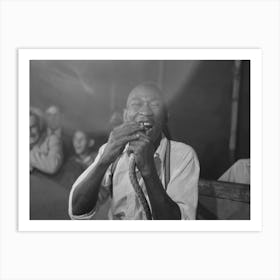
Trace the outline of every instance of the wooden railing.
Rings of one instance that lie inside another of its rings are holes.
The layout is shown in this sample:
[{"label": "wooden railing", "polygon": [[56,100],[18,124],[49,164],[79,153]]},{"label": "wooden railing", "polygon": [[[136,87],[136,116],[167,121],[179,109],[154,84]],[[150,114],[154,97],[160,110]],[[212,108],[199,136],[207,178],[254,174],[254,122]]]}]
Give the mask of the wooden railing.
[{"label": "wooden railing", "polygon": [[242,184],[231,183],[219,181],[215,181],[200,179],[199,182],[199,196],[197,214],[197,219],[208,220],[225,219],[246,220],[250,219],[250,185]]},{"label": "wooden railing", "polygon": [[218,181],[212,181],[203,179],[199,179],[199,195],[200,195],[217,198],[225,199],[242,202],[249,203],[250,203],[250,185],[233,183]]}]

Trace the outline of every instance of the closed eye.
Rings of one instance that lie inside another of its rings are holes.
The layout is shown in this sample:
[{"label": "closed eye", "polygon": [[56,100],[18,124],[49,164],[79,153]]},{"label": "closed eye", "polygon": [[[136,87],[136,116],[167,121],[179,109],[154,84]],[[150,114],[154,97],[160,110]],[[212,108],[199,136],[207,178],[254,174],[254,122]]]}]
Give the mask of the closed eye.
[{"label": "closed eye", "polygon": [[142,102],[134,101],[130,103],[129,106],[131,108],[136,109],[140,108],[142,104],[140,103]]},{"label": "closed eye", "polygon": [[140,102],[133,102],[129,104],[132,106],[140,106],[141,105]]},{"label": "closed eye", "polygon": [[161,103],[157,101],[154,101],[150,103],[150,106],[154,107],[158,107],[162,104]]}]

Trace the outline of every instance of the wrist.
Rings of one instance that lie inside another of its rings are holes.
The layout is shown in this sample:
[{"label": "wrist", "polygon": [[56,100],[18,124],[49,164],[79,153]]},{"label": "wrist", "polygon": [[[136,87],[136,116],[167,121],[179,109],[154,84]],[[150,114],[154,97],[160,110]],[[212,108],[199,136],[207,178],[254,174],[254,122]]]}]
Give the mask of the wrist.
[{"label": "wrist", "polygon": [[153,164],[149,166],[148,166],[143,170],[142,170],[141,174],[144,180],[146,180],[150,179],[156,174],[157,174],[156,168],[154,164]]},{"label": "wrist", "polygon": [[103,167],[107,167],[113,162],[107,157],[102,155],[99,160],[98,163],[98,164]]}]

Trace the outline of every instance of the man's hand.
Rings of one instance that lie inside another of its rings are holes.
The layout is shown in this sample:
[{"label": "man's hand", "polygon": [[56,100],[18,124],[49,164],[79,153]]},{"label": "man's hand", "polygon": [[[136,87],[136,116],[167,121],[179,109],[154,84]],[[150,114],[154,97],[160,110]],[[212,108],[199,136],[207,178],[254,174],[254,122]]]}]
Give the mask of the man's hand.
[{"label": "man's hand", "polygon": [[121,125],[117,127],[116,126],[110,134],[108,141],[101,158],[102,162],[109,164],[116,160],[117,158],[122,152],[125,146],[128,142],[133,141],[139,139],[141,131],[143,131],[143,129],[138,123],[134,122],[126,122]]},{"label": "man's hand", "polygon": [[136,164],[143,177],[149,177],[155,169],[154,159],[154,155],[155,149],[153,144],[151,140],[145,133],[141,132],[139,132],[139,138],[136,140],[130,142],[128,149],[128,154],[133,153],[135,157]]}]

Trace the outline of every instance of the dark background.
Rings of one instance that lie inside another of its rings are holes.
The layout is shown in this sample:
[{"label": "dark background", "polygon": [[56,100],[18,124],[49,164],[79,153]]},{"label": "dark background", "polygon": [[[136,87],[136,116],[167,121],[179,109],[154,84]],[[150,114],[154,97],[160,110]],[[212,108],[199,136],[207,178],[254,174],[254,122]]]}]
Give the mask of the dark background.
[{"label": "dark background", "polygon": [[[97,141],[96,148],[106,141],[111,128],[110,119],[114,112],[121,113],[127,96],[131,89],[138,84],[145,81],[154,81],[162,88],[168,105],[169,113],[169,127],[173,139],[191,145],[197,153],[201,164],[201,178],[216,179],[233,163],[230,157],[229,147],[234,61],[216,61],[212,60],[202,61],[82,61],[47,61],[31,60],[30,65],[30,104],[44,110],[51,105],[58,105],[63,113],[64,134],[67,153],[71,155],[71,138],[75,129],[83,129],[90,133]],[[237,143],[234,160],[250,157],[250,61],[242,61],[237,133]]]}]

